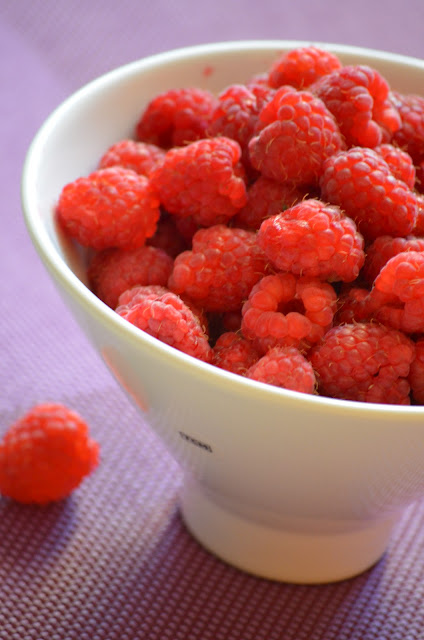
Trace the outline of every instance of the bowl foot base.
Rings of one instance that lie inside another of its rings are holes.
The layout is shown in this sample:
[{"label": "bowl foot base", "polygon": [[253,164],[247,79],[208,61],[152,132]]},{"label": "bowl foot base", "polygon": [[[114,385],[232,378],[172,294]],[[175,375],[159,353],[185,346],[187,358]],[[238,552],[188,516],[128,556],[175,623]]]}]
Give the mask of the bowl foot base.
[{"label": "bowl foot base", "polygon": [[254,522],[252,512],[246,518],[239,511],[230,510],[230,506],[221,503],[196,481],[187,478],[182,491],[181,500],[181,512],[187,528],[204,547],[229,564],[259,577],[285,582],[304,584],[314,584],[332,582],[350,578],[366,570],[379,560],[386,550],[392,530],[399,516],[355,524],[333,521],[298,519],[298,529],[293,526],[293,518],[284,527],[284,521],[268,526],[262,517]]}]

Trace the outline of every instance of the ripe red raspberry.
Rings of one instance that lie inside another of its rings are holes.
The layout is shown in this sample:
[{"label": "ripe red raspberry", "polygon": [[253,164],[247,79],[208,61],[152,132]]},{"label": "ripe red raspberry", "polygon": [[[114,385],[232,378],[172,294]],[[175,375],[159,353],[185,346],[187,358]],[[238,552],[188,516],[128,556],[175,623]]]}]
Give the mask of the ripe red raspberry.
[{"label": "ripe red raspberry", "polygon": [[176,227],[178,232],[184,240],[188,246],[185,249],[189,249],[192,243],[194,235],[197,231],[203,227],[194,220],[192,216],[185,217],[185,218],[174,216],[172,216],[175,222]]},{"label": "ripe red raspberry", "polygon": [[369,320],[372,316],[374,307],[370,307],[370,302],[369,298],[370,290],[367,288],[352,285],[340,292],[337,305],[337,311],[334,317],[334,325],[349,324],[355,322],[361,322]]},{"label": "ripe red raspberry", "polygon": [[242,320],[241,309],[239,311],[235,311],[225,312],[221,314],[222,331],[231,332],[241,332],[241,324]]},{"label": "ripe red raspberry", "polygon": [[206,311],[226,312],[239,310],[243,302],[247,297],[252,287],[266,271],[267,260],[256,242],[256,234],[246,230],[228,227],[222,224],[196,231],[193,237],[192,250],[184,252],[176,257],[171,275],[168,282],[169,288],[176,293],[190,297],[195,303]]},{"label": "ripe red raspberry", "polygon": [[225,136],[238,142],[242,151],[242,159],[246,169],[250,172],[250,162],[248,152],[248,144],[255,130],[259,112],[265,102],[270,99],[272,91],[269,87],[265,93],[264,88],[253,85],[249,87],[239,84],[233,84],[218,95],[218,103],[213,112],[208,132],[209,136]]},{"label": "ripe red raspberry", "polygon": [[209,91],[190,87],[165,91],[152,99],[143,111],[136,125],[136,135],[138,140],[151,143],[166,148],[184,145],[205,137],[210,123],[211,116],[216,104],[216,99]]},{"label": "ripe red raspberry", "polygon": [[[132,287],[122,293],[119,298],[117,306],[121,307],[121,312],[127,313],[145,299],[155,300],[169,293],[169,289],[161,285],[142,285]],[[207,336],[209,336],[209,324],[206,316],[188,297],[179,296],[184,303],[192,312],[196,316],[197,320],[201,327],[203,332]]]},{"label": "ripe red raspberry", "polygon": [[290,273],[280,273],[263,277],[252,289],[247,300],[242,307],[242,333],[248,339],[253,340],[258,349],[263,353],[275,346],[295,346],[301,348],[306,348],[319,341],[332,324],[333,318],[336,308],[337,296],[332,286],[316,279],[303,277],[298,278]]},{"label": "ripe red raspberry", "polygon": [[114,309],[118,302],[119,296],[126,290],[136,285],[166,285],[173,266],[173,259],[162,250],[149,246],[143,246],[136,249],[125,251],[121,249],[107,249],[94,255],[88,269],[88,276],[93,292],[106,304]]},{"label": "ripe red raspberry", "polygon": [[310,90],[325,103],[338,122],[340,129],[346,140],[348,146],[358,145],[372,148],[384,142],[389,142],[394,132],[400,127],[401,121],[398,111],[391,101],[389,93],[389,84],[378,71],[366,65],[347,65],[324,76],[311,86]]},{"label": "ripe red raspberry", "polygon": [[316,184],[321,173],[323,160],[345,147],[337,123],[322,101],[306,91],[298,91],[285,87],[276,91],[275,95],[259,113],[259,133],[250,140],[249,151],[252,166],[265,176],[281,182],[292,182],[298,184],[311,185]]},{"label": "ripe red raspberry", "polygon": [[113,167],[97,170],[86,177],[82,177],[66,185],[61,192],[57,206],[58,220],[68,235],[75,239],[82,245],[98,250],[113,247],[128,249],[136,248],[144,244],[146,239],[154,234],[159,216],[159,201],[157,195],[152,189],[148,179],[130,170],[119,167]]},{"label": "ripe red raspberry", "polygon": [[349,150],[340,152],[325,161],[320,182],[322,199],[339,206],[356,222],[358,229],[368,242],[381,235],[406,236],[412,232],[417,214],[417,196],[401,181],[396,179],[391,173],[385,160],[374,150],[360,147],[353,147]]},{"label": "ripe red raspberry", "polygon": [[301,275],[335,281],[351,282],[356,279],[364,262],[363,239],[356,229],[355,223],[337,207],[326,205],[317,199],[307,199],[283,212],[269,218],[263,222],[258,232],[258,243],[275,268],[281,271],[289,271],[296,275]]},{"label": "ripe red raspberry", "polygon": [[393,134],[393,141],[410,155],[417,165],[424,157],[424,97],[412,94],[403,94],[392,90],[391,95],[392,103],[399,113],[401,122],[400,128]]},{"label": "ripe red raspberry", "polygon": [[124,139],[114,144],[104,153],[99,162],[98,169],[116,166],[120,166],[127,169],[130,169],[141,175],[149,176],[150,172],[159,164],[165,155],[165,151],[156,145],[136,141],[128,139]]},{"label": "ripe red raspberry", "polygon": [[410,404],[408,376],[415,350],[412,341],[402,333],[376,323],[353,323],[333,327],[326,334],[320,344],[312,348],[308,356],[317,376],[319,394],[335,398],[365,402],[374,402],[406,405]]},{"label": "ripe red raspberry", "polygon": [[382,156],[387,163],[392,174],[396,178],[404,182],[410,189],[414,189],[416,174],[415,168],[411,156],[400,148],[388,143],[387,143],[376,146],[374,150]]},{"label": "ripe red raspberry", "polygon": [[294,391],[311,394],[315,392],[316,381],[314,372],[310,363],[300,351],[294,347],[275,347],[271,349],[249,368],[245,377],[261,382]]},{"label": "ripe red raspberry", "polygon": [[236,214],[245,204],[247,199],[243,168],[240,162],[241,150],[237,142],[224,136],[196,141],[184,147],[175,148],[168,151],[162,164],[151,174],[150,179],[159,196],[161,203],[168,212],[178,217],[192,217],[198,225],[209,226],[226,222]]},{"label": "ripe red raspberry", "polygon": [[372,284],[384,265],[393,257],[401,252],[410,251],[424,251],[424,238],[418,238],[414,236],[408,236],[404,238],[398,237],[386,236],[379,237],[367,248],[365,262],[361,275],[368,284]]},{"label": "ripe red raspberry", "polygon": [[186,239],[177,227],[177,219],[173,216],[161,214],[155,233],[151,238],[147,239],[146,244],[163,250],[169,255],[174,258],[180,253],[188,248],[189,241]]},{"label": "ripe red raspberry", "polygon": [[411,387],[412,397],[416,404],[424,404],[424,338],[419,338],[415,344],[415,357],[411,365],[408,380]]},{"label": "ripe red raspberry", "polygon": [[295,48],[278,56],[272,65],[269,72],[268,81],[270,86],[276,88],[288,84],[300,89],[308,87],[319,78],[341,67],[341,63],[337,56],[330,52],[314,46],[307,46]]},{"label": "ripe red raspberry", "polygon": [[420,161],[416,164],[415,169],[416,178],[415,185],[415,189],[419,192],[420,196],[424,194],[424,160],[420,158]]},{"label": "ripe red raspberry", "polygon": [[248,369],[259,359],[260,355],[258,351],[251,342],[245,339],[240,333],[232,332],[225,332],[219,336],[213,348],[213,355],[212,364],[218,367],[240,375],[245,375]]},{"label": "ripe red raspberry", "polygon": [[303,189],[289,183],[281,183],[264,176],[259,176],[251,185],[248,189],[247,196],[247,203],[236,215],[234,219],[235,223],[241,226],[257,231],[264,220],[289,208],[302,200],[307,194],[307,189]]},{"label": "ripe red raspberry", "polygon": [[424,333],[424,252],[418,251],[407,251],[398,254],[391,258],[381,269],[374,282],[374,286],[370,294],[370,302],[375,305],[374,317],[382,323],[406,333]]},{"label": "ripe red raspberry", "polygon": [[143,295],[143,287],[136,287],[121,296],[116,311],[119,315],[143,331],[163,342],[187,354],[204,361],[210,362],[212,358],[212,351],[198,317],[180,297],[169,291],[164,292],[160,289],[155,290],[147,287],[146,295]]},{"label": "ripe red raspberry", "polygon": [[29,504],[44,504],[66,498],[98,464],[99,456],[99,445],[89,437],[88,425],[77,413],[58,403],[45,403],[33,407],[7,430],[0,444],[0,493],[19,502]]},{"label": "ripe red raspberry", "polygon": [[413,234],[419,237],[424,236],[424,195],[418,192],[416,193],[417,207],[417,214],[413,230]]}]

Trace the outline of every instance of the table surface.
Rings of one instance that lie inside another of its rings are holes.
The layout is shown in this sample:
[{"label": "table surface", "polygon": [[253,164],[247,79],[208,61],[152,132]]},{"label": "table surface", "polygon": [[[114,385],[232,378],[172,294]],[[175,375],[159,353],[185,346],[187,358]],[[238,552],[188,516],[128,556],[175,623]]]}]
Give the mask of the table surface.
[{"label": "table surface", "polygon": [[1,281],[0,434],[31,405],[48,400],[67,403],[86,417],[103,453],[100,466],[68,500],[43,508],[24,507],[0,498],[0,640],[128,640],[148,638],[166,640],[247,640],[308,639],[415,640],[424,636],[424,504],[411,504],[396,528],[385,556],[363,575],[335,584],[310,586],[279,584],[250,576],[224,564],[200,547],[185,529],[178,511],[178,492],[182,478],[178,468],[90,346],[59,297],[32,246],[23,223],[20,202],[20,177],[25,153],[34,134],[51,110],[79,86],[111,68],[150,54],[187,45],[216,41],[269,38],[343,43],[371,47],[424,58],[424,4],[422,0],[388,0],[384,3],[301,0],[292,3],[215,0],[207,5],[190,0],[145,2],[100,0],[15,0],[0,2],[1,150],[1,220],[0,249]]}]

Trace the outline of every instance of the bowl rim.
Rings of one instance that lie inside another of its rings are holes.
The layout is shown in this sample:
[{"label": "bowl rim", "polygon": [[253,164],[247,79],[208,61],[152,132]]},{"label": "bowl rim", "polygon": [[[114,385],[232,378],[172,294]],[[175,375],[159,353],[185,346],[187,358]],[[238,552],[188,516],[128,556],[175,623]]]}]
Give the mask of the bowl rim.
[{"label": "bowl rim", "polygon": [[45,226],[37,223],[38,213],[33,204],[37,187],[37,171],[42,159],[42,151],[44,144],[63,116],[68,111],[86,95],[97,92],[103,87],[112,85],[118,78],[136,76],[157,66],[162,66],[180,60],[189,60],[204,55],[220,55],[254,50],[268,53],[282,51],[302,46],[316,46],[338,54],[372,59],[404,65],[411,65],[424,71],[424,60],[405,55],[352,45],[300,40],[233,40],[182,47],[154,54],[119,66],[91,80],[65,98],[46,118],[34,136],[27,150],[22,168],[20,193],[24,220],[27,230],[41,260],[56,282],[61,284],[71,297],[80,301],[88,312],[104,325],[138,344],[142,341],[145,347],[171,359],[176,367],[182,362],[198,376],[206,376],[209,383],[221,386],[226,383],[232,385],[232,392],[243,396],[248,388],[250,394],[264,395],[269,402],[311,403],[316,410],[357,413],[359,418],[364,412],[382,414],[396,418],[409,416],[417,420],[424,417],[424,406],[370,403],[340,399],[292,391],[246,378],[197,359],[166,344],[136,328],[101,301],[77,276],[60,256]]}]

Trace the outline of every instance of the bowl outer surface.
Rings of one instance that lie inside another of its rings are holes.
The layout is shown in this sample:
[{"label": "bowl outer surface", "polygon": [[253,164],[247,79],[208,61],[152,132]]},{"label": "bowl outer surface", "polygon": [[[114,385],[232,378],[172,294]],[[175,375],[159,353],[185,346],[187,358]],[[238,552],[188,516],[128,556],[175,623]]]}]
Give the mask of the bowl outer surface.
[{"label": "bowl outer surface", "polygon": [[[311,43],[258,41],[205,45],[159,55],[127,65],[87,85],[57,108],[39,131],[28,153],[23,173],[22,196],[25,218],[31,238],[59,291],[109,367],[186,470],[194,474],[213,495],[226,495],[231,507],[246,513],[252,507],[263,511],[263,520],[278,519],[278,513],[290,514],[294,520],[305,515],[356,521],[391,513],[420,496],[424,487],[424,408],[406,408],[339,401],[288,392],[238,377],[193,359],[138,331],[108,308],[86,288],[84,254],[62,236],[54,224],[54,205],[64,184],[95,169],[99,158],[109,145],[132,134],[134,125],[148,101],[163,90],[185,86],[198,86],[217,92],[234,82],[242,82],[267,69],[278,52]],[[336,52],[344,63],[367,64],[380,70],[394,89],[416,94],[424,84],[424,61],[352,47],[314,43]]]}]

